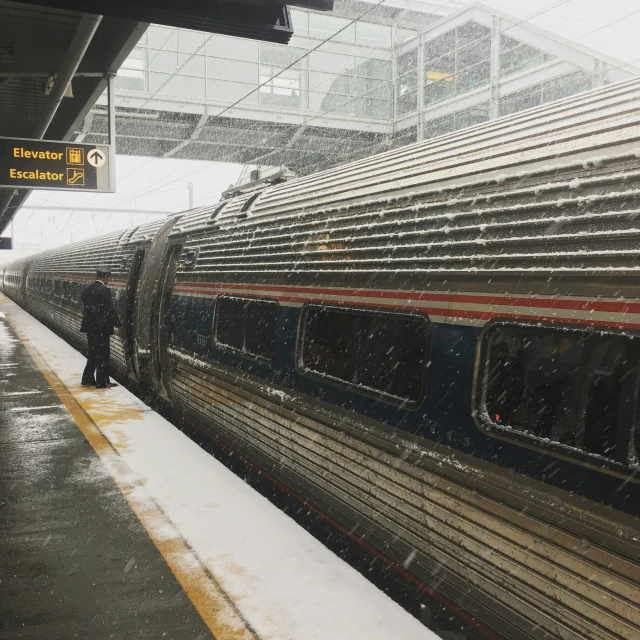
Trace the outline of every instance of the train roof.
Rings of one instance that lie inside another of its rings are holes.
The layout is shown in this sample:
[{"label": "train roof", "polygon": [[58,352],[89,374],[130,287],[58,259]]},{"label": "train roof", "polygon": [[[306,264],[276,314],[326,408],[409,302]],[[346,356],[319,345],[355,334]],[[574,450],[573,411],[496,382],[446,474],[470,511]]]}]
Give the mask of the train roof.
[{"label": "train roof", "polygon": [[246,195],[182,217],[176,226],[173,236],[187,235],[186,243],[199,249],[197,270],[230,275],[244,273],[271,278],[285,273],[358,272],[465,274],[474,273],[630,273],[636,271],[640,233],[635,203],[640,193],[640,79],[634,79],[467,129],[264,189],[249,202]]},{"label": "train roof", "polygon": [[43,272],[55,272],[92,274],[100,267],[105,266],[110,268],[114,274],[127,269],[122,260],[123,254],[133,253],[137,247],[151,241],[161,226],[166,222],[166,218],[162,217],[157,220],[136,227],[91,238],[68,245],[48,250],[11,263],[11,268],[19,270],[24,264],[28,264],[30,273]]}]

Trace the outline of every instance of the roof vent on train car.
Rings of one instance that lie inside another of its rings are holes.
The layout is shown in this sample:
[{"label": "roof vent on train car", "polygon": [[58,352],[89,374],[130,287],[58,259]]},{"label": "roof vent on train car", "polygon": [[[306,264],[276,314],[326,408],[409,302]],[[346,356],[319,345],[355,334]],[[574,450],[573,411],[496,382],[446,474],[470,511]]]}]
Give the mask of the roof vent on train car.
[{"label": "roof vent on train car", "polygon": [[244,203],[240,209],[239,214],[239,218],[244,218],[248,217],[249,210],[254,201],[264,192],[260,191],[247,198],[247,199]]},{"label": "roof vent on train car", "polygon": [[135,227],[132,229],[124,232],[122,235],[119,240],[119,244],[124,244],[130,241],[138,229],[140,227]]},{"label": "roof vent on train car", "polygon": [[228,204],[229,200],[226,200],[220,204],[219,205],[213,212],[207,221],[208,224],[216,221],[216,220],[222,212],[222,211],[227,204]]}]

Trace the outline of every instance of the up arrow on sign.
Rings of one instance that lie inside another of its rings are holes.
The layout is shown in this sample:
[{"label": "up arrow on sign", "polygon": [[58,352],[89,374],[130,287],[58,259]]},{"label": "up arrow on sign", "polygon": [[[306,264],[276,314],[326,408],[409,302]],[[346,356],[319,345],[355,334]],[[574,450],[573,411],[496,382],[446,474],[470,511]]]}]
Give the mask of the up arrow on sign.
[{"label": "up arrow on sign", "polygon": [[95,167],[99,167],[103,165],[106,159],[105,155],[100,149],[95,149],[88,153],[87,159],[90,164]]}]

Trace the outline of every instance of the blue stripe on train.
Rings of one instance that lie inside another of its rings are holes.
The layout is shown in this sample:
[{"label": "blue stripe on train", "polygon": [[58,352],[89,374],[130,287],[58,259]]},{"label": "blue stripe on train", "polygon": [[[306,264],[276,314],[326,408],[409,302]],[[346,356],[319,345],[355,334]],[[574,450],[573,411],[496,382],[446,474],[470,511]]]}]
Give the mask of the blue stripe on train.
[{"label": "blue stripe on train", "polygon": [[265,380],[266,384],[273,383],[316,397],[432,441],[440,442],[455,449],[634,515],[640,515],[640,486],[590,468],[487,436],[478,429],[471,416],[471,398],[475,352],[480,328],[432,323],[426,394],[419,410],[409,411],[299,374],[295,367],[295,352],[300,308],[281,306],[278,327],[276,356],[270,366],[212,346],[213,299],[173,295],[171,308],[173,321],[173,343],[176,347],[253,374]]}]

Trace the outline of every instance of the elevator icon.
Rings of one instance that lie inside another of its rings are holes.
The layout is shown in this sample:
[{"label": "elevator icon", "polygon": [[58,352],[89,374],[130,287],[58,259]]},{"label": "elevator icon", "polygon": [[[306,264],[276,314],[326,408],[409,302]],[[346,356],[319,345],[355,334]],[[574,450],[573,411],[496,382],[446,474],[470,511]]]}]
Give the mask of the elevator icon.
[{"label": "elevator icon", "polygon": [[72,148],[68,147],[66,150],[67,154],[67,164],[74,165],[84,165],[84,150],[81,148]]}]

